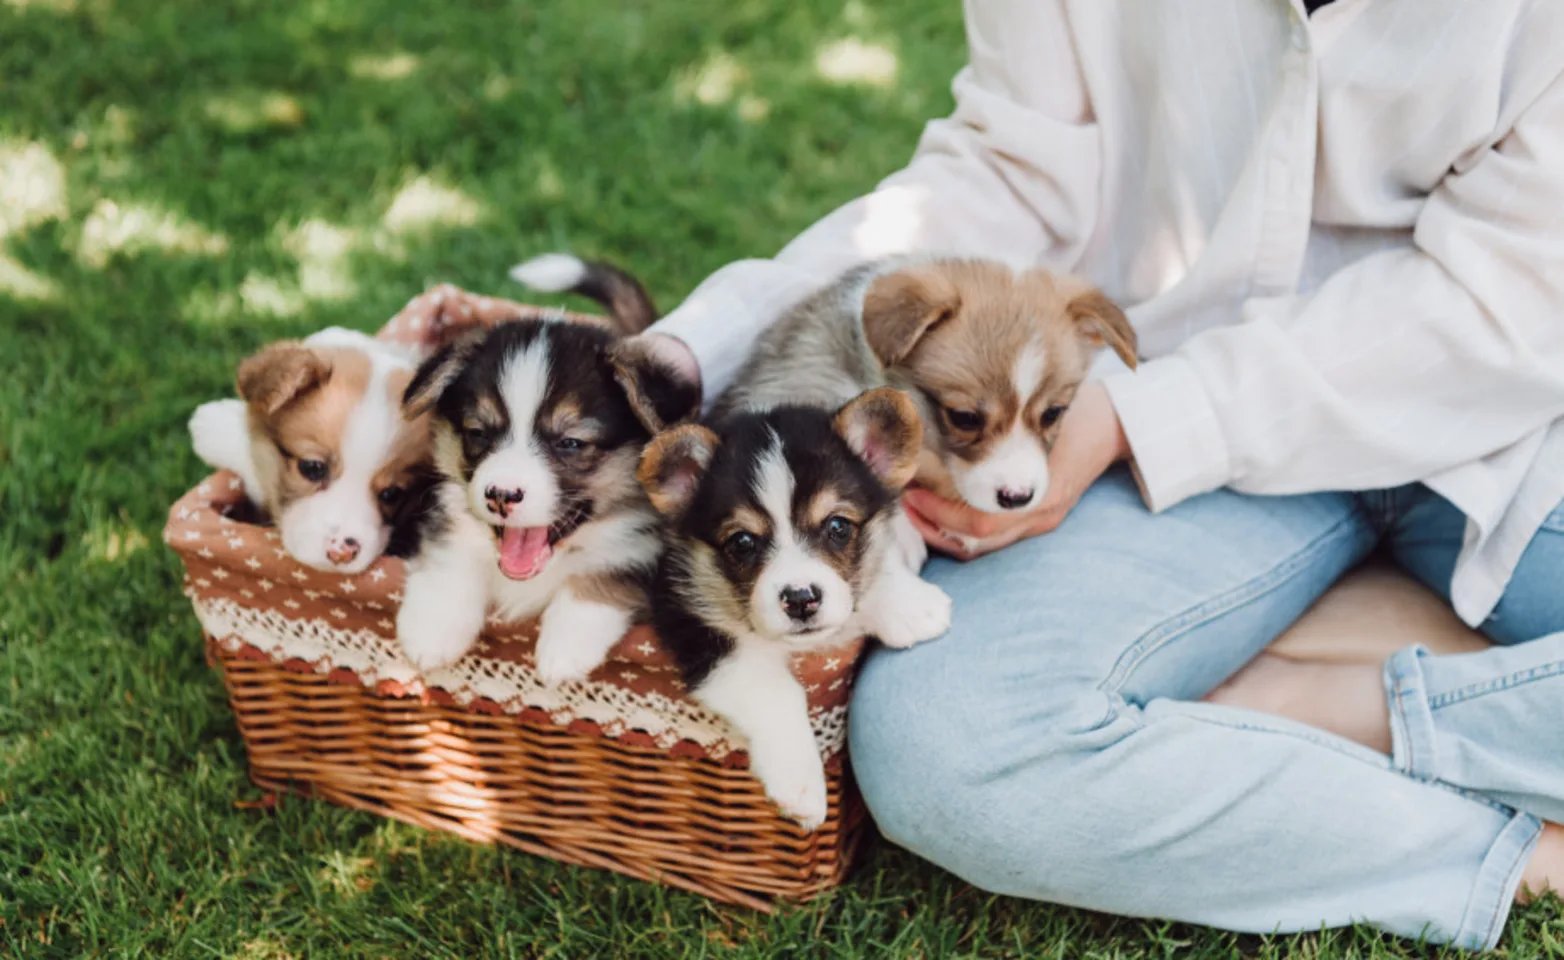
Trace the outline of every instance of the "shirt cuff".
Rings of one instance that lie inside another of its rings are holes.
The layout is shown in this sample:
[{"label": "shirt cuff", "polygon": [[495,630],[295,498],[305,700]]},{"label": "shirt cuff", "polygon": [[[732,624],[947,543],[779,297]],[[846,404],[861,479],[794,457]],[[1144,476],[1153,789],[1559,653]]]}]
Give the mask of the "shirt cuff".
[{"label": "shirt cuff", "polygon": [[749,308],[726,291],[716,290],[703,295],[695,295],[651,326],[648,331],[676,337],[688,347],[695,358],[701,375],[703,406],[708,410],[737,374],[754,343],[756,333],[751,325],[737,321]]},{"label": "shirt cuff", "polygon": [[1110,375],[1103,382],[1124,429],[1133,457],[1132,465],[1149,510],[1159,513],[1191,497],[1217,489],[1230,481],[1232,469],[1227,445],[1211,403],[1197,379],[1191,364],[1182,357],[1168,356],[1142,364],[1137,371]]}]

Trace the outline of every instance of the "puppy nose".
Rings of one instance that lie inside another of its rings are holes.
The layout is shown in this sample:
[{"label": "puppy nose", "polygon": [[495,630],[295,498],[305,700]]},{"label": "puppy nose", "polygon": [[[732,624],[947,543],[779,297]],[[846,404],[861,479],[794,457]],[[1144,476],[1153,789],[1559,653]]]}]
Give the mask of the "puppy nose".
[{"label": "puppy nose", "polygon": [[792,620],[802,622],[809,620],[821,608],[822,592],[817,585],[811,584],[803,587],[787,586],[781,592],[781,602],[787,614]]},{"label": "puppy nose", "polygon": [[1008,510],[1021,508],[1031,503],[1035,495],[1034,489],[1016,490],[1000,488],[996,495],[999,506]]},{"label": "puppy nose", "polygon": [[327,558],[335,564],[345,564],[353,561],[359,555],[361,547],[359,541],[351,537],[345,538],[333,538],[328,541]]},{"label": "puppy nose", "polygon": [[506,517],[514,505],[521,502],[524,498],[524,491],[517,489],[503,489],[490,484],[485,490],[486,503],[490,510],[501,517]]}]

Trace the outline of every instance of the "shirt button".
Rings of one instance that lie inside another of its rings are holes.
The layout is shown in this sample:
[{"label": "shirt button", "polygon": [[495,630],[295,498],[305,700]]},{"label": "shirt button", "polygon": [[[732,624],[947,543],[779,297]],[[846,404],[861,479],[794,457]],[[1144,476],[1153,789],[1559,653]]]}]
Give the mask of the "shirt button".
[{"label": "shirt button", "polygon": [[1293,47],[1300,51],[1306,50],[1308,46],[1308,41],[1307,32],[1302,26],[1294,28],[1291,32],[1291,38]]}]

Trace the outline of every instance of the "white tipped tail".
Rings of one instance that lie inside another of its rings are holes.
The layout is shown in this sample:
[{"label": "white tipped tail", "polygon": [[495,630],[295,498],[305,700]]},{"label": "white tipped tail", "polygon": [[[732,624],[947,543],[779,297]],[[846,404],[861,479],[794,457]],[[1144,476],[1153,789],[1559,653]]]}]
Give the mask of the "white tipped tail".
[{"label": "white tipped tail", "polygon": [[588,266],[583,260],[570,254],[558,253],[547,253],[531,259],[513,267],[508,275],[512,280],[534,289],[549,292],[562,292],[576,289],[588,276]]},{"label": "white tipped tail", "polygon": [[514,266],[509,273],[511,279],[536,290],[558,293],[569,292],[590,298],[607,308],[618,333],[625,335],[637,333],[651,325],[658,318],[655,305],[635,277],[606,262],[584,260],[571,254],[555,252],[541,255]]}]

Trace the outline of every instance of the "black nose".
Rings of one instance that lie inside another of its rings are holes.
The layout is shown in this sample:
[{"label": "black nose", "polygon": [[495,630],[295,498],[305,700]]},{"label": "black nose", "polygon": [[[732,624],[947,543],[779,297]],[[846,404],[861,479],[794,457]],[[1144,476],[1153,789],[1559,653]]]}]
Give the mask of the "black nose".
[{"label": "black nose", "polygon": [[817,585],[811,584],[805,587],[787,586],[781,592],[781,602],[789,617],[793,620],[803,622],[813,617],[821,605],[822,593]]},{"label": "black nose", "polygon": [[517,489],[502,489],[492,485],[485,488],[485,498],[490,509],[501,516],[507,516],[511,506],[524,500],[524,491]]},{"label": "black nose", "polygon": [[999,489],[996,495],[998,503],[1004,509],[1016,509],[1026,506],[1034,500],[1035,492],[1032,488],[1021,491],[1006,489]]}]

